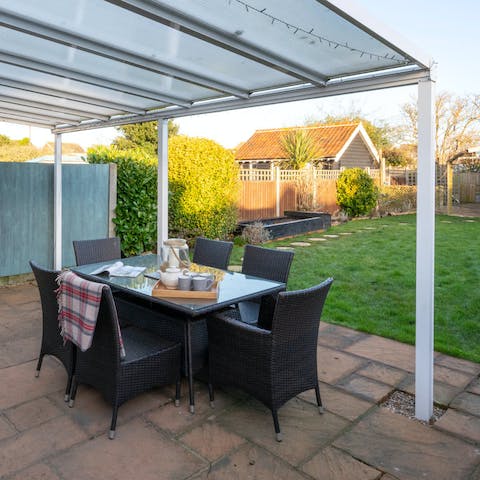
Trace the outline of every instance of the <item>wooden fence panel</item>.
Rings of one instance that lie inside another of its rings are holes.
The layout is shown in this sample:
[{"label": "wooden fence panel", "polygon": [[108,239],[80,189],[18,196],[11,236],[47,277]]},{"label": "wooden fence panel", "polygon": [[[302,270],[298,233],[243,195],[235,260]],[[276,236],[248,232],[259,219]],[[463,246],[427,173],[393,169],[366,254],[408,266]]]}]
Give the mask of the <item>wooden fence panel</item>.
[{"label": "wooden fence panel", "polygon": [[454,187],[453,185],[454,192],[459,192],[459,197],[460,203],[471,203],[480,202],[480,173],[476,172],[461,172],[454,174]]},{"label": "wooden fence panel", "polygon": [[321,211],[333,214],[333,213],[339,209],[339,208],[336,202],[336,180],[317,180],[317,203]]},{"label": "wooden fence panel", "polygon": [[274,181],[242,181],[241,184],[239,206],[239,221],[256,220],[264,218],[271,218],[276,216],[276,185]]}]

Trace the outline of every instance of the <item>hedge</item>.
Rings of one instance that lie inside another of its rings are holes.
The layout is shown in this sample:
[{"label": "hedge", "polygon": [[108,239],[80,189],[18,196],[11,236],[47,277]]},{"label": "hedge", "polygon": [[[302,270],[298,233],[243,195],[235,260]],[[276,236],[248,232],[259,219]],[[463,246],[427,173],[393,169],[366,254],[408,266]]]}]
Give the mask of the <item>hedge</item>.
[{"label": "hedge", "polygon": [[[212,238],[224,238],[235,229],[237,221],[238,171],[233,154],[211,140],[181,136],[173,136],[169,141],[169,236],[179,236],[189,239],[199,235],[203,235]],[[116,234],[121,238],[123,254],[127,256],[156,250],[157,224],[157,158],[149,155],[142,149],[120,150],[114,146],[108,147],[101,146],[88,149],[88,163],[107,163],[112,162],[117,164],[117,207],[115,213]]]}]

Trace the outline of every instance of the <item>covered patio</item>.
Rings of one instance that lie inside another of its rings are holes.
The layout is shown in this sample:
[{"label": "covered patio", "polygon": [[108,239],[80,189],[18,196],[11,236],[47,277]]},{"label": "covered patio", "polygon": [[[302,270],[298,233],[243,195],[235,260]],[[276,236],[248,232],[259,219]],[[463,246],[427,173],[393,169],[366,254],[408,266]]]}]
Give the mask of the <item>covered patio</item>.
[{"label": "covered patio", "polygon": [[[311,397],[303,397],[290,403],[291,430],[298,433],[298,439],[273,446],[257,415],[259,406],[237,395],[225,394],[224,407],[188,418],[186,412],[173,414],[170,403],[162,404],[155,392],[126,405],[119,420],[132,425],[115,443],[106,445],[97,420],[103,406],[92,392],[89,403],[70,411],[53,399],[64,379],[53,359],[38,382],[32,376],[41,315],[35,289],[29,286],[1,290],[1,333],[12,348],[5,349],[5,366],[0,372],[2,379],[0,433],[5,437],[0,475],[25,475],[24,468],[34,468],[29,478],[77,478],[77,471],[85,469],[84,478],[95,478],[105,467],[105,475],[120,476],[127,469],[138,476],[140,468],[146,469],[142,478],[157,478],[165,468],[165,478],[247,478],[253,466],[259,478],[329,478],[321,469],[328,465],[352,470],[352,478],[419,478],[425,469],[432,478],[479,478],[473,472],[478,462],[478,417],[466,422],[467,433],[457,430],[466,411],[478,415],[478,384],[472,383],[479,372],[478,365],[438,356],[445,384],[456,392],[450,400],[464,405],[444,416],[445,431],[424,426],[381,410],[376,403],[402,380],[416,385],[416,417],[427,421],[433,414],[433,357],[434,175],[434,64],[430,58],[366,15],[359,6],[349,1],[304,0],[293,7],[291,2],[230,0],[209,2],[177,1],[174,8],[168,2],[144,0],[91,0],[74,5],[58,0],[16,2],[0,0],[1,38],[0,119],[50,128],[55,135],[54,268],[62,268],[61,136],[70,132],[154,120],[159,120],[158,207],[158,244],[168,237],[168,186],[167,123],[170,118],[409,85],[418,85],[419,109],[416,318],[417,330],[416,349],[334,327],[326,337],[330,346],[319,345],[319,367],[325,386],[328,415],[310,423]],[[99,463],[89,476],[85,458]],[[341,471],[330,478],[349,478]],[[398,358],[387,359],[391,352],[398,352]],[[132,457],[132,445],[140,450]],[[433,459],[427,468],[424,457]],[[404,446],[406,456],[397,456]],[[366,472],[359,477],[359,466]]]},{"label": "covered patio", "polygon": [[279,411],[285,437],[282,443],[276,443],[267,409],[238,391],[218,391],[215,410],[210,408],[206,386],[199,383],[196,415],[189,414],[186,387],[178,409],[174,406],[170,389],[157,389],[128,402],[120,409],[117,439],[110,441],[107,436],[110,408],[95,391],[84,387],[73,410],[63,400],[66,375],[62,365],[54,357],[46,357],[40,378],[34,377],[41,323],[41,310],[36,285],[25,285],[0,289],[0,458],[0,478],[7,480],[126,479],[254,479],[391,480],[395,479],[480,480],[480,365],[441,354],[435,354],[435,400],[449,408],[433,426],[420,423],[378,405],[396,388],[412,392],[414,383],[414,347],[323,322],[318,343],[318,370],[326,412],[319,416],[313,390],[293,399]]}]

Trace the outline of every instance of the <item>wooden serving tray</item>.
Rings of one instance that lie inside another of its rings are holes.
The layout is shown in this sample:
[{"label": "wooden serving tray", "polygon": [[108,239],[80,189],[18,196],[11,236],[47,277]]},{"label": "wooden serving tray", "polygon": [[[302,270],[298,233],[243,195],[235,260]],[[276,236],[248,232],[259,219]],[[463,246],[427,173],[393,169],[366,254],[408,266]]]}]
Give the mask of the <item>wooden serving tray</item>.
[{"label": "wooden serving tray", "polygon": [[159,280],[155,285],[152,290],[152,296],[163,298],[179,298],[190,299],[188,298],[197,299],[217,299],[218,295],[218,285],[215,281],[210,290],[202,291],[170,289],[167,289],[161,281]]}]

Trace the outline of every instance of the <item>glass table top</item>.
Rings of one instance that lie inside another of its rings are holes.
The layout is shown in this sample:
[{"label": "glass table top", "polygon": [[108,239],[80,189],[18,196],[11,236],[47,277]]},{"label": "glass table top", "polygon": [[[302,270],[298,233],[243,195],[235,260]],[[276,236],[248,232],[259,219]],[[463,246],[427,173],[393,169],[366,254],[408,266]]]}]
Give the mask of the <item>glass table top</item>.
[{"label": "glass table top", "polygon": [[143,273],[134,278],[110,276],[106,274],[94,275],[90,273],[103,265],[112,265],[116,260],[74,267],[70,269],[85,278],[109,285],[159,304],[182,312],[192,317],[202,315],[242,301],[260,297],[260,296],[285,290],[285,284],[236,272],[225,271],[223,278],[218,284],[218,295],[217,299],[179,298],[161,298],[152,296],[152,289],[158,281],[144,275],[158,271],[162,262],[161,257],[153,254],[125,258],[121,260],[124,265],[147,267]]}]

